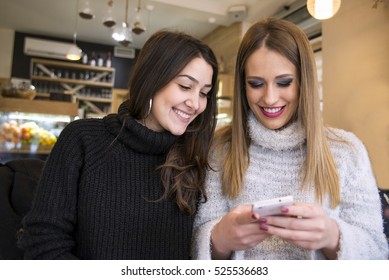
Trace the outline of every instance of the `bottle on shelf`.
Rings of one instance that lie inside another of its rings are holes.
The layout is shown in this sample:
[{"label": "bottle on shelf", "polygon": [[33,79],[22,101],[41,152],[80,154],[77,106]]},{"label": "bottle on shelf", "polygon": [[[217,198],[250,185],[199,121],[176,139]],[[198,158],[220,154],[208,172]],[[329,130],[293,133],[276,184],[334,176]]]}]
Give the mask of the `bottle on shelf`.
[{"label": "bottle on shelf", "polygon": [[112,52],[107,52],[106,67],[110,67],[109,68],[112,66],[111,53]]},{"label": "bottle on shelf", "polygon": [[84,64],[88,64],[88,57],[87,53],[85,53],[82,58],[82,63]]},{"label": "bottle on shelf", "polygon": [[99,52],[97,58],[97,65],[100,67],[102,67],[104,63],[104,62],[101,52]]},{"label": "bottle on shelf", "polygon": [[90,62],[90,66],[96,66],[96,57],[95,52],[92,52]]}]

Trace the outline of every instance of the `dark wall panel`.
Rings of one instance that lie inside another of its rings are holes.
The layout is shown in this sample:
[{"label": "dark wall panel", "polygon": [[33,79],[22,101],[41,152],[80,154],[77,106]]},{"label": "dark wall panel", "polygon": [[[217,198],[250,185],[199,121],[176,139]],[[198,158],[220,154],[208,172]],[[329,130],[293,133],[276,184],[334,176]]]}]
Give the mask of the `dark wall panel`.
[{"label": "dark wall panel", "polygon": [[[30,79],[30,61],[32,57],[24,54],[24,37],[31,37],[70,43],[72,41],[59,38],[48,37],[18,32],[15,32],[14,46],[14,50],[12,64],[11,76],[17,78]],[[136,59],[131,59],[112,56],[112,67],[115,68],[115,77],[114,88],[128,88],[128,82],[130,73]],[[114,50],[114,46],[77,41],[77,44],[90,59],[93,51],[96,55],[101,54],[102,57],[106,58],[107,53],[110,52],[113,56]],[[136,50],[136,57],[140,51]]]}]

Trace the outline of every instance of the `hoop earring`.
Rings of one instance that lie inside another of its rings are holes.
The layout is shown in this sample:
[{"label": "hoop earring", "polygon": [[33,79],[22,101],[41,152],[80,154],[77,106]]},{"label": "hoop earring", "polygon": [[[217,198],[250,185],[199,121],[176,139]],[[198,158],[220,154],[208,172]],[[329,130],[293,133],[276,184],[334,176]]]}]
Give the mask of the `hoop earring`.
[{"label": "hoop earring", "polygon": [[149,109],[146,117],[150,114],[152,107],[152,103],[153,103],[152,99],[150,99],[149,104]]}]

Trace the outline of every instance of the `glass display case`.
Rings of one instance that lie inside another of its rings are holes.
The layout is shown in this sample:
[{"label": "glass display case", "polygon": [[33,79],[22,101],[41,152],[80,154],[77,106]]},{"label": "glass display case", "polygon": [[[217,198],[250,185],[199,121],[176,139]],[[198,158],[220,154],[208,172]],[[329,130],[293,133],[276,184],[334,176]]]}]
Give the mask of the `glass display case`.
[{"label": "glass display case", "polygon": [[0,98],[0,162],[3,163],[13,159],[30,157],[45,159],[56,142],[58,136],[66,125],[77,117],[78,111],[77,104],[73,103],[46,101],[27,100],[14,98]]}]

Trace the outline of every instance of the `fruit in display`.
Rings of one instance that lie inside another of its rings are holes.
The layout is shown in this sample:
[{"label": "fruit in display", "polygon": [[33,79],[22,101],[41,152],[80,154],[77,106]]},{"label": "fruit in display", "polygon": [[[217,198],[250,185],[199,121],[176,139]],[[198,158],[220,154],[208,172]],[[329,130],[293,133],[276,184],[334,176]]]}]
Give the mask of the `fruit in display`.
[{"label": "fruit in display", "polygon": [[35,143],[44,146],[52,146],[57,142],[57,137],[51,132],[41,127],[35,122],[27,122],[20,125],[14,120],[2,123],[0,130],[0,143],[7,142],[27,144]]}]

